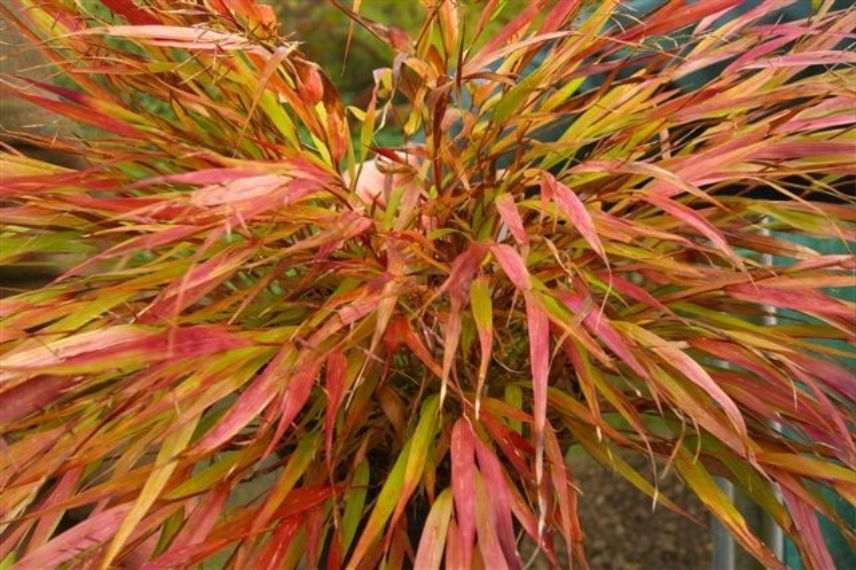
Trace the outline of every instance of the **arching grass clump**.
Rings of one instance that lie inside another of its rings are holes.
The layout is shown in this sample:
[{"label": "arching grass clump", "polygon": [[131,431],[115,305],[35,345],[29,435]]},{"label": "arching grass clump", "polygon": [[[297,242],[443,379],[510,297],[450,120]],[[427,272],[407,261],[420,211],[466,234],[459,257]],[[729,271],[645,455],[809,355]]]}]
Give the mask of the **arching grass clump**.
[{"label": "arching grass clump", "polygon": [[[424,26],[417,36],[349,14],[398,53],[389,68],[377,70],[368,108],[344,108],[330,79],[278,32],[272,10],[248,1],[167,1],[82,3],[40,0],[24,3],[20,17],[2,9],[62,71],[66,87],[4,78],[4,94],[26,98],[82,124],[81,137],[68,143],[90,166],[76,172],[6,152],[0,155],[1,263],[12,264],[46,254],[73,253],[85,259],[48,285],[3,299],[0,352],[0,561],[18,568],[190,567],[215,558],[230,568],[521,568],[524,535],[552,562],[563,552],[585,567],[584,537],[575,511],[578,491],[563,456],[577,446],[619,473],[662,506],[681,510],[656,490],[661,470],[675,471],[746,548],[769,568],[782,568],[712,479],[728,477],[777,522],[797,546],[808,568],[832,569],[816,515],[828,516],[854,538],[820,491],[831,488],[847,501],[856,499],[853,428],[856,379],[838,359],[852,356],[856,307],[824,291],[853,284],[854,256],[823,254],[789,239],[798,234],[851,242],[856,234],[856,210],[847,189],[854,173],[854,54],[844,49],[856,26],[856,11],[819,2],[809,18],[786,22],[771,16],[778,1],[733,14],[739,0],[674,1],[643,15],[615,2],[536,1],[494,34],[483,33],[498,2],[487,0],[476,26],[464,26],[453,1],[425,2]],[[652,473],[638,473],[620,458],[627,452],[651,458]],[[383,128],[406,142],[386,149],[374,137]]]}]

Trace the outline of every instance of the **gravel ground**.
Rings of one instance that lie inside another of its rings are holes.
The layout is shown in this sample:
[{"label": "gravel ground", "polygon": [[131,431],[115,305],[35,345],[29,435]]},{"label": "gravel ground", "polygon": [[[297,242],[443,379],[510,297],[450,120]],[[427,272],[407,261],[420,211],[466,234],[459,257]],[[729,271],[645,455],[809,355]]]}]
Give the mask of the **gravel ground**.
[{"label": "gravel ground", "polygon": [[[712,551],[709,518],[706,511],[692,493],[675,477],[669,477],[660,482],[660,492],[705,524],[699,525],[659,505],[652,513],[652,500],[619,477],[588,458],[572,463],[573,474],[583,493],[580,499],[580,515],[586,539],[586,550],[592,570],[690,570],[710,568]],[[644,459],[628,458],[626,459],[643,474],[651,471]]]}]

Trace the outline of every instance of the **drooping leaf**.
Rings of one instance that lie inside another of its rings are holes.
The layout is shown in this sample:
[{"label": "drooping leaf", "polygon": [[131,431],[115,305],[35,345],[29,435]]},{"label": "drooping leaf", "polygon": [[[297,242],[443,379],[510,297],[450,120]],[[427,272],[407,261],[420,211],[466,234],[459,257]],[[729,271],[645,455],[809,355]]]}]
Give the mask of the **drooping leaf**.
[{"label": "drooping leaf", "polygon": [[578,196],[569,188],[554,178],[551,174],[545,173],[541,181],[542,192],[553,194],[553,198],[569,220],[598,255],[605,260],[606,254],[596,230],[591,216]]},{"label": "drooping leaf", "polygon": [[452,512],[453,500],[451,491],[447,488],[436,498],[426,519],[414,562],[414,568],[418,570],[436,570],[440,568],[443,558],[445,543]]},{"label": "drooping leaf", "polygon": [[458,532],[458,543],[464,567],[470,566],[472,559],[475,536],[475,510],[476,506],[475,481],[476,472],[475,459],[475,437],[466,419],[462,418],[455,423],[452,431],[450,449],[452,469],[452,485]]},{"label": "drooping leaf", "polygon": [[481,396],[492,354],[493,338],[493,313],[490,288],[489,282],[484,278],[478,278],[472,284],[470,290],[470,303],[479,338],[481,357],[479,367],[476,394],[475,410],[476,418],[480,415]]}]

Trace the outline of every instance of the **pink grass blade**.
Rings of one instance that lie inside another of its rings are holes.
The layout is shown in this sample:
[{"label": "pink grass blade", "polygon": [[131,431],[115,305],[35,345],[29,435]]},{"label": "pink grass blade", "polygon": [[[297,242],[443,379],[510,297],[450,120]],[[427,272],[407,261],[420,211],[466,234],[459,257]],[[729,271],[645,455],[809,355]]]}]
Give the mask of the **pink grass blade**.
[{"label": "pink grass blade", "polygon": [[518,210],[511,195],[509,194],[502,194],[496,198],[495,205],[503,221],[520,246],[524,246],[529,244],[529,238]]},{"label": "pink grass blade", "polygon": [[545,187],[549,187],[556,203],[585,240],[602,259],[606,262],[606,252],[597,232],[591,216],[578,196],[569,188],[557,180],[550,173],[544,173],[541,182],[542,193]]},{"label": "pink grass blade", "polygon": [[199,453],[207,453],[215,449],[232,438],[265,408],[273,399],[278,391],[276,385],[287,371],[289,359],[294,357],[294,352],[290,345],[282,348],[253,382],[251,386],[242,393],[220,422],[199,441],[195,444],[194,449]]},{"label": "pink grass blade", "polygon": [[446,489],[436,498],[428,515],[425,522],[414,562],[414,570],[438,570],[443,560],[443,554],[448,532],[449,523],[451,518],[453,507],[453,499],[451,490]]},{"label": "pink grass blade", "polygon": [[496,525],[496,533],[507,563],[511,570],[522,568],[523,564],[517,549],[517,543],[512,523],[511,498],[502,466],[494,453],[480,440],[476,439],[475,444],[481,475],[491,491],[489,501],[494,515],[492,519]]},{"label": "pink grass blade", "polygon": [[16,563],[16,567],[25,570],[42,570],[46,568],[53,568],[75,557],[82,552],[107,540],[118,529],[132,505],[126,503],[106,510],[61,534],[45,544],[29,553]]},{"label": "pink grass blade", "polygon": [[475,438],[470,425],[466,419],[462,418],[455,423],[452,431],[450,449],[452,472],[452,485],[456,516],[460,538],[460,550],[464,567],[470,567],[473,553],[473,546],[475,539],[475,476],[476,472],[475,459]]},{"label": "pink grass blade", "polygon": [[518,290],[527,291],[531,288],[528,271],[525,262],[519,253],[510,246],[505,244],[494,245],[491,250],[508,278]]}]

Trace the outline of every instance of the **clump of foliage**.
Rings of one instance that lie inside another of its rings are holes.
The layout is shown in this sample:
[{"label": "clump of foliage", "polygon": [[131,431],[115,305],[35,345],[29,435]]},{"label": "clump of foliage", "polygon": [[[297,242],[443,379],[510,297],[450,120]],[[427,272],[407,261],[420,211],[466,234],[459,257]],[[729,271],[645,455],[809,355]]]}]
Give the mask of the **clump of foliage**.
[{"label": "clump of foliage", "polygon": [[[76,172],[6,152],[0,155],[4,264],[59,251],[87,257],[46,287],[10,296],[2,302],[0,560],[17,568],[189,567],[217,557],[230,568],[318,567],[521,568],[523,535],[554,563],[563,552],[585,567],[583,534],[576,514],[577,488],[563,455],[578,446],[668,508],[681,509],[656,491],[660,471],[675,470],[748,551],[769,568],[782,568],[712,479],[728,477],[779,524],[810,568],[833,568],[819,531],[818,512],[839,524],[852,544],[855,536],[824,498],[824,487],[856,500],[856,448],[853,437],[856,378],[834,360],[853,355],[855,307],[823,291],[853,283],[854,256],[822,254],[788,238],[797,234],[852,241],[856,235],[856,210],[845,188],[854,175],[853,54],[841,48],[856,26],[856,13],[820,1],[811,17],[786,23],[765,18],[780,2],[766,1],[735,16],[738,0],[675,1],[636,17],[616,2],[535,1],[489,37],[482,34],[498,2],[489,0],[474,27],[461,24],[454,1],[426,2],[424,24],[413,36],[350,12],[351,17],[397,52],[390,68],[378,70],[367,107],[345,109],[330,79],[279,34],[272,10],[250,1],[106,1],[107,17],[72,2],[38,0],[4,16],[27,32],[75,87],[5,81],[5,89],[90,127],[84,139],[64,143],[90,164]],[[407,140],[399,149],[378,147],[373,133],[393,125]],[[652,476],[637,472],[621,458],[627,452],[651,458]],[[718,71],[706,83],[692,77],[713,65]],[[787,265],[769,266],[767,255],[790,259]],[[790,311],[769,323],[770,307]],[[379,168],[381,183],[360,173]]]}]

